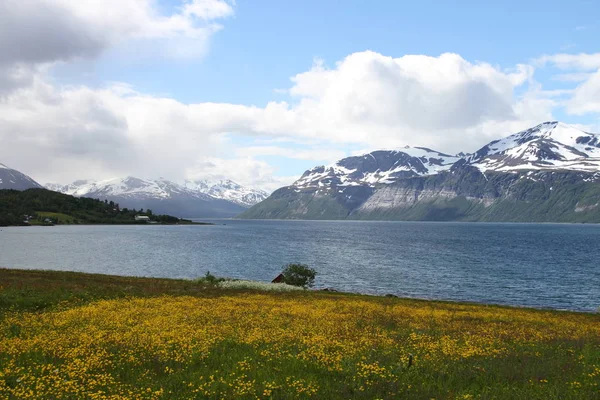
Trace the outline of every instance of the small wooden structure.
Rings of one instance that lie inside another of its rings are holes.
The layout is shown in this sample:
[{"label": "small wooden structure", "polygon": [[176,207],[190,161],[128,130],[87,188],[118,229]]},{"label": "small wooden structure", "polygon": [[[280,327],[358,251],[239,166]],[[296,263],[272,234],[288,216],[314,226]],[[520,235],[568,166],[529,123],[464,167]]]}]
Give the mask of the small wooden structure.
[{"label": "small wooden structure", "polygon": [[271,283],[284,283],[284,276],[283,274],[279,274],[275,279],[273,279]]}]

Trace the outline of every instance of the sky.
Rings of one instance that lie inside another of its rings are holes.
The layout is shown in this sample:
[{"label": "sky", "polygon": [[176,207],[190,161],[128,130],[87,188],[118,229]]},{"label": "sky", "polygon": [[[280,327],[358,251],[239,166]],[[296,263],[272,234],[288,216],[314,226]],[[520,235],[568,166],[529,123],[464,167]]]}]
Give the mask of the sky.
[{"label": "sky", "polygon": [[307,0],[299,1],[252,0],[1,0],[0,5],[0,162],[27,174],[42,183],[68,183],[80,179],[103,179],[128,176],[153,179],[230,179],[249,187],[271,190],[290,184],[309,168],[378,149],[398,149],[407,145],[428,147],[444,153],[472,152],[489,142],[549,120],[559,120],[591,132],[600,132],[600,2],[594,0],[550,1],[410,1]]}]

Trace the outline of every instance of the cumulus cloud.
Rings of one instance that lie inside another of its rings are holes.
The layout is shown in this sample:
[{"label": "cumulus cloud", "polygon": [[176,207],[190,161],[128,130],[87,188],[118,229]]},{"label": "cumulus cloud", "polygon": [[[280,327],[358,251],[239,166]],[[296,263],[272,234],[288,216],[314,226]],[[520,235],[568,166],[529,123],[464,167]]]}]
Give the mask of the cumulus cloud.
[{"label": "cumulus cloud", "polygon": [[[349,145],[374,148],[421,145],[447,152],[471,151],[490,140],[550,118],[555,102],[551,96],[535,90],[517,97],[514,90],[530,83],[533,72],[531,67],[520,65],[509,71],[484,63],[472,63],[455,54],[444,54],[438,57],[420,56],[389,57],[369,51],[349,55],[330,69],[318,60],[310,70],[292,77],[289,91],[292,101],[270,102],[264,107],[224,103],[185,104],[174,99],[143,94],[124,84],[115,84],[103,89],[54,85],[38,73],[30,85],[18,89],[0,99],[0,142],[9,144],[0,148],[0,157],[6,165],[19,165],[40,180],[65,181],[89,177],[100,178],[124,174],[181,179],[201,174],[200,167],[204,167],[206,174],[214,175],[218,169],[232,179],[271,189],[282,180],[271,178],[275,170],[257,158],[270,155],[329,162],[346,155],[341,146]],[[229,139],[232,134],[245,135],[255,139],[286,139],[313,143],[313,149],[300,150],[276,146],[245,146],[236,150]],[[47,169],[44,160],[60,160],[59,164]],[[221,11],[205,11],[208,17]],[[197,162],[212,158],[211,164]],[[232,153],[240,159],[232,161]]]},{"label": "cumulus cloud", "polygon": [[588,79],[576,88],[573,96],[568,103],[567,108],[568,112],[576,115],[580,115],[588,113],[600,113],[600,69],[595,74],[591,75]]},{"label": "cumulus cloud", "polygon": [[214,21],[233,15],[233,7],[224,0],[189,0],[172,15],[164,16],[157,11],[156,1],[151,0],[3,0],[0,4],[0,94],[30,83],[38,68],[44,64],[69,61],[75,59],[96,57],[109,48],[131,41],[152,40],[175,55],[194,55],[203,53],[208,38],[222,27]]},{"label": "cumulus cloud", "polygon": [[[185,104],[175,99],[144,94],[125,84],[114,84],[98,89],[81,86],[61,86],[53,82],[47,68],[54,63],[97,57],[109,48],[132,42],[152,41],[153,47],[162,45],[174,54],[196,54],[204,48],[208,38],[222,27],[216,21],[233,15],[233,3],[222,0],[186,0],[168,16],[160,13],[154,0],[6,0],[0,3],[0,143],[0,161],[15,166],[43,181],[68,181],[83,178],[106,178],[125,174],[178,180],[197,176],[231,178],[245,184],[272,189],[295,177],[273,178],[277,171],[260,157],[275,156],[322,162],[331,162],[346,155],[345,145],[375,148],[422,145],[448,152],[473,149],[498,135],[503,135],[550,117],[557,101],[550,95],[534,88],[517,97],[514,92],[531,87],[533,67],[521,64],[508,71],[483,62],[471,62],[449,52],[440,56],[408,55],[396,58],[369,51],[351,54],[330,67],[318,58],[311,69],[291,77],[288,101],[271,101],[263,107],[226,103]],[[309,143],[300,150],[297,146],[249,145],[236,148],[231,135],[244,135],[256,140],[287,140]]]}]

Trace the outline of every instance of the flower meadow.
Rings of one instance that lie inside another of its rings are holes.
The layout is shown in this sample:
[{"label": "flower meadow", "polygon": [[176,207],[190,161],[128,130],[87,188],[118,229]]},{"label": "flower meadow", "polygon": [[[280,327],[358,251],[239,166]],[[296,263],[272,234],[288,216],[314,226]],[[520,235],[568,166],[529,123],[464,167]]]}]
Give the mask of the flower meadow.
[{"label": "flower meadow", "polygon": [[453,303],[434,302],[308,291],[268,292],[217,288],[200,290],[192,295],[166,293],[149,296],[102,293],[102,299],[68,299],[37,310],[24,307],[7,306],[7,287],[0,289],[0,305],[4,305],[4,312],[0,314],[0,399],[294,399],[298,398],[431,399],[519,398],[526,399],[600,399],[600,316],[596,315]]}]

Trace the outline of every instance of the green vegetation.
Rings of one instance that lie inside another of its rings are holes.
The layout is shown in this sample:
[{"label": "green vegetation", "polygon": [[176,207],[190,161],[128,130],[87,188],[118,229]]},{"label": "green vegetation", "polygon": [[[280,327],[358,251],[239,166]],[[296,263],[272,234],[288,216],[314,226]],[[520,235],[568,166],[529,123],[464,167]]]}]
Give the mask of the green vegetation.
[{"label": "green vegetation", "polygon": [[211,285],[216,285],[222,282],[229,280],[230,279],[226,278],[217,277],[209,272],[211,271],[207,271],[205,275],[202,277],[193,280],[196,283]]},{"label": "green vegetation", "polygon": [[0,190],[0,226],[21,225],[74,224],[144,224],[144,221],[136,221],[135,216],[139,214],[146,215],[151,223],[172,224],[193,224],[188,220],[183,220],[169,215],[154,215],[151,210],[131,210],[123,208],[111,201],[104,201],[88,198],[79,198],[43,189],[30,189],[25,191],[7,190]]},{"label": "green vegetation", "polygon": [[267,292],[245,289],[229,289],[199,281],[118,277],[67,272],[0,270],[0,398],[15,399],[44,398],[53,399],[108,398],[168,399],[240,398],[245,399],[346,398],[361,399],[600,399],[600,315],[370,296],[314,291]]},{"label": "green vegetation", "polygon": [[293,264],[288,264],[282,273],[284,283],[289,284],[287,285],[297,286],[305,288],[313,287],[315,278],[317,273],[314,269],[307,266],[303,264]]}]

